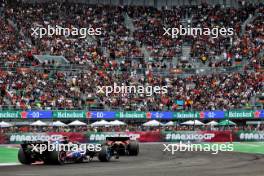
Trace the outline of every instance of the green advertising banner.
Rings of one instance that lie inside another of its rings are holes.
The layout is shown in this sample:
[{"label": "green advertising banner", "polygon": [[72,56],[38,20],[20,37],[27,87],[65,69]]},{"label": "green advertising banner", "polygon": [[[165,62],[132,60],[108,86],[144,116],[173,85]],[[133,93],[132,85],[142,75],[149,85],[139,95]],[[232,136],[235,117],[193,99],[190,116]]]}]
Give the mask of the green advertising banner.
[{"label": "green advertising banner", "polygon": [[199,118],[200,117],[200,113],[198,112],[193,111],[189,112],[177,112],[173,113],[173,118],[180,119],[190,119]]},{"label": "green advertising banner", "polygon": [[227,111],[225,112],[226,118],[235,119],[246,119],[255,118],[255,114],[254,116],[255,111],[251,110],[229,110],[231,111]]},{"label": "green advertising banner", "polygon": [[21,118],[22,116],[21,111],[0,111],[0,118]]},{"label": "green advertising banner", "polygon": [[132,118],[137,119],[137,118],[141,119],[142,118],[146,118],[146,112],[132,111],[127,111],[125,112],[116,112],[116,118]]},{"label": "green advertising banner", "polygon": [[53,111],[53,118],[86,118],[86,111]]}]

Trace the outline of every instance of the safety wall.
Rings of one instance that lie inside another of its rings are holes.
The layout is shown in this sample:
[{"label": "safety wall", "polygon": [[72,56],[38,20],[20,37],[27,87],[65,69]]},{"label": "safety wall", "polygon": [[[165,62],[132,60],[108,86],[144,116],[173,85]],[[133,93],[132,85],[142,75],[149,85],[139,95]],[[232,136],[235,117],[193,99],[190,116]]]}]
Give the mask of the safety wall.
[{"label": "safety wall", "polygon": [[210,131],[161,131],[163,132],[155,131],[147,131],[143,132],[81,132],[58,132],[36,133],[0,133],[0,144],[19,144],[25,141],[56,141],[61,140],[63,136],[67,136],[70,141],[84,143],[99,143],[104,141],[108,137],[116,137],[120,136],[129,137],[133,140],[137,140],[140,142],[180,142],[178,141],[187,142],[221,142],[246,141],[264,141],[264,131]]}]

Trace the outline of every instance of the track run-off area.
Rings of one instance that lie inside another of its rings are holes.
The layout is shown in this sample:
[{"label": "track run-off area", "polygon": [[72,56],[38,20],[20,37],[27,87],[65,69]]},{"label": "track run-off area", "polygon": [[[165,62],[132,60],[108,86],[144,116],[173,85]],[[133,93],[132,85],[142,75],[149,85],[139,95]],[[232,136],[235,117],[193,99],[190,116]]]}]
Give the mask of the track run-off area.
[{"label": "track run-off area", "polygon": [[[168,175],[187,176],[229,176],[233,175],[240,176],[263,176],[264,172],[264,154],[264,143],[251,143],[235,143],[234,148],[234,152],[220,152],[214,155],[209,152],[176,152],[173,154],[167,151],[164,151],[164,145],[161,143],[148,143],[140,144],[140,153],[137,157],[122,156],[118,159],[112,158],[111,162],[99,162],[95,157],[91,162],[78,164],[52,165],[12,165],[17,163],[16,153],[18,149],[0,146],[0,163],[0,175],[11,176],[73,176],[71,175],[80,176],[102,176],[119,176],[124,175],[128,176],[132,175],[137,176],[141,175],[148,176],[164,176]],[[4,161],[7,166],[3,166]],[[5,157],[10,155],[9,159]]]}]

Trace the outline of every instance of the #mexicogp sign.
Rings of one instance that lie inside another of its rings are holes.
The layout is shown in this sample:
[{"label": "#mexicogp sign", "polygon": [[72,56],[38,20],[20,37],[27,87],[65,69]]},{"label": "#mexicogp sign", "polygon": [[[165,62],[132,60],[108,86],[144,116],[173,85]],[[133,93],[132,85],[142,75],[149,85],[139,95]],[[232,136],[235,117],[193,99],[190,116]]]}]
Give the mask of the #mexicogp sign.
[{"label": "#mexicogp sign", "polygon": [[240,140],[238,141],[264,141],[264,132],[262,131],[239,131],[236,134],[238,139]]}]

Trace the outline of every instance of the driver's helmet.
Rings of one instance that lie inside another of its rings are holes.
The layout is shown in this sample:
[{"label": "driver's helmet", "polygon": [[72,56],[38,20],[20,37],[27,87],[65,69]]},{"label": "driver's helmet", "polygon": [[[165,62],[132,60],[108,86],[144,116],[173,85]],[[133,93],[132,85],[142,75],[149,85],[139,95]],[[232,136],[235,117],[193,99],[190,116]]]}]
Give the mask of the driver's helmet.
[{"label": "driver's helmet", "polygon": [[61,143],[66,144],[70,143],[69,142],[69,138],[67,136],[63,136]]}]

